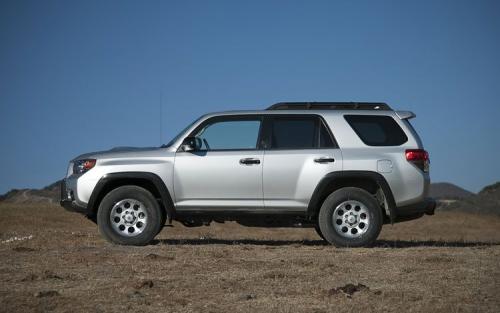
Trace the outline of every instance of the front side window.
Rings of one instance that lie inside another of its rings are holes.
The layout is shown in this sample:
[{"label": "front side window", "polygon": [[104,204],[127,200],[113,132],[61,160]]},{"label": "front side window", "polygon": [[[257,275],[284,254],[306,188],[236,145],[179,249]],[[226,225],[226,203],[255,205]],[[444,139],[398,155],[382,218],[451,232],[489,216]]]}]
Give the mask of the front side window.
[{"label": "front side window", "polygon": [[200,150],[247,150],[256,149],[261,121],[259,117],[253,118],[236,119],[232,118],[228,120],[218,120],[208,124],[196,133],[195,137],[199,139],[200,145]]}]

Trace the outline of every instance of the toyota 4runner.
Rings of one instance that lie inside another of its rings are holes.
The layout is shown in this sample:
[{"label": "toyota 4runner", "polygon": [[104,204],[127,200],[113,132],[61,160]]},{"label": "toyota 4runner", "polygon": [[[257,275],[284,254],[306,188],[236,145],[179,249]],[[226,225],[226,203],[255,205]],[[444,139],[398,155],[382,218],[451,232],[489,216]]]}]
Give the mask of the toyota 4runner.
[{"label": "toyota 4runner", "polygon": [[81,155],[70,162],[61,190],[61,205],[69,210],[83,213],[97,223],[100,233],[110,242],[127,245],[144,245],[149,243],[165,225],[175,220],[188,227],[208,225],[212,222],[235,221],[244,226],[275,227],[313,227],[324,240],[336,246],[366,246],[375,242],[383,224],[404,221],[435,213],[435,201],[427,198],[429,183],[429,157],[409,120],[415,116],[412,112],[392,110],[386,103],[330,103],[305,102],[301,103],[279,103],[261,111],[240,111],[206,114],[188,126],[167,144],[156,148],[124,148]]}]

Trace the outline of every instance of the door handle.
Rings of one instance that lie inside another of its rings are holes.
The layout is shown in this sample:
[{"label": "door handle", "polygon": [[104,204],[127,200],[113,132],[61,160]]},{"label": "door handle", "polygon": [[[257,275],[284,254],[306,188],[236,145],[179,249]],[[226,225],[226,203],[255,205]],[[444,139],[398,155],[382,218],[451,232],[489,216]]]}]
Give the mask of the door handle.
[{"label": "door handle", "polygon": [[314,162],[319,163],[331,163],[335,161],[336,160],[332,157],[322,157],[314,159]]},{"label": "door handle", "polygon": [[260,164],[260,160],[259,159],[251,158],[242,158],[244,159],[240,159],[239,163],[243,165],[247,165]]}]

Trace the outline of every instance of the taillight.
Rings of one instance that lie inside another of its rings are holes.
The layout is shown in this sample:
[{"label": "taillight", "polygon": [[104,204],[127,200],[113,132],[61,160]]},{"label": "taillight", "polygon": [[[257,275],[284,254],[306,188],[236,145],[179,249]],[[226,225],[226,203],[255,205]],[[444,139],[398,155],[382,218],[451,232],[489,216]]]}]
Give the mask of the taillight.
[{"label": "taillight", "polygon": [[423,171],[425,172],[429,172],[429,165],[430,163],[429,156],[428,152],[422,149],[409,149],[405,151],[406,160],[414,164]]}]

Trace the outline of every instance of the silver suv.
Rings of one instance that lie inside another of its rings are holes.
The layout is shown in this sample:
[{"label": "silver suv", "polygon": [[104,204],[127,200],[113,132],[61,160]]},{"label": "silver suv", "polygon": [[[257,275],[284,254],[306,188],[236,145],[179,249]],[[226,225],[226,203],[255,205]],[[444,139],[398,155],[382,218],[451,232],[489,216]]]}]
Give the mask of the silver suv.
[{"label": "silver suv", "polygon": [[69,210],[83,213],[96,222],[102,235],[113,243],[129,245],[146,245],[161,231],[164,225],[175,220],[188,227],[207,225],[213,222],[235,221],[246,226],[273,227],[313,227],[324,240],[337,246],[366,246],[374,243],[384,223],[393,223],[412,219],[434,213],[435,201],[427,198],[429,183],[429,157],[409,120],[416,116],[410,111],[394,111],[385,103],[279,103],[261,111],[238,111],[207,114],[193,122],[167,144],[156,148],[126,148],[82,155],[71,161],[61,189],[61,205]]}]

